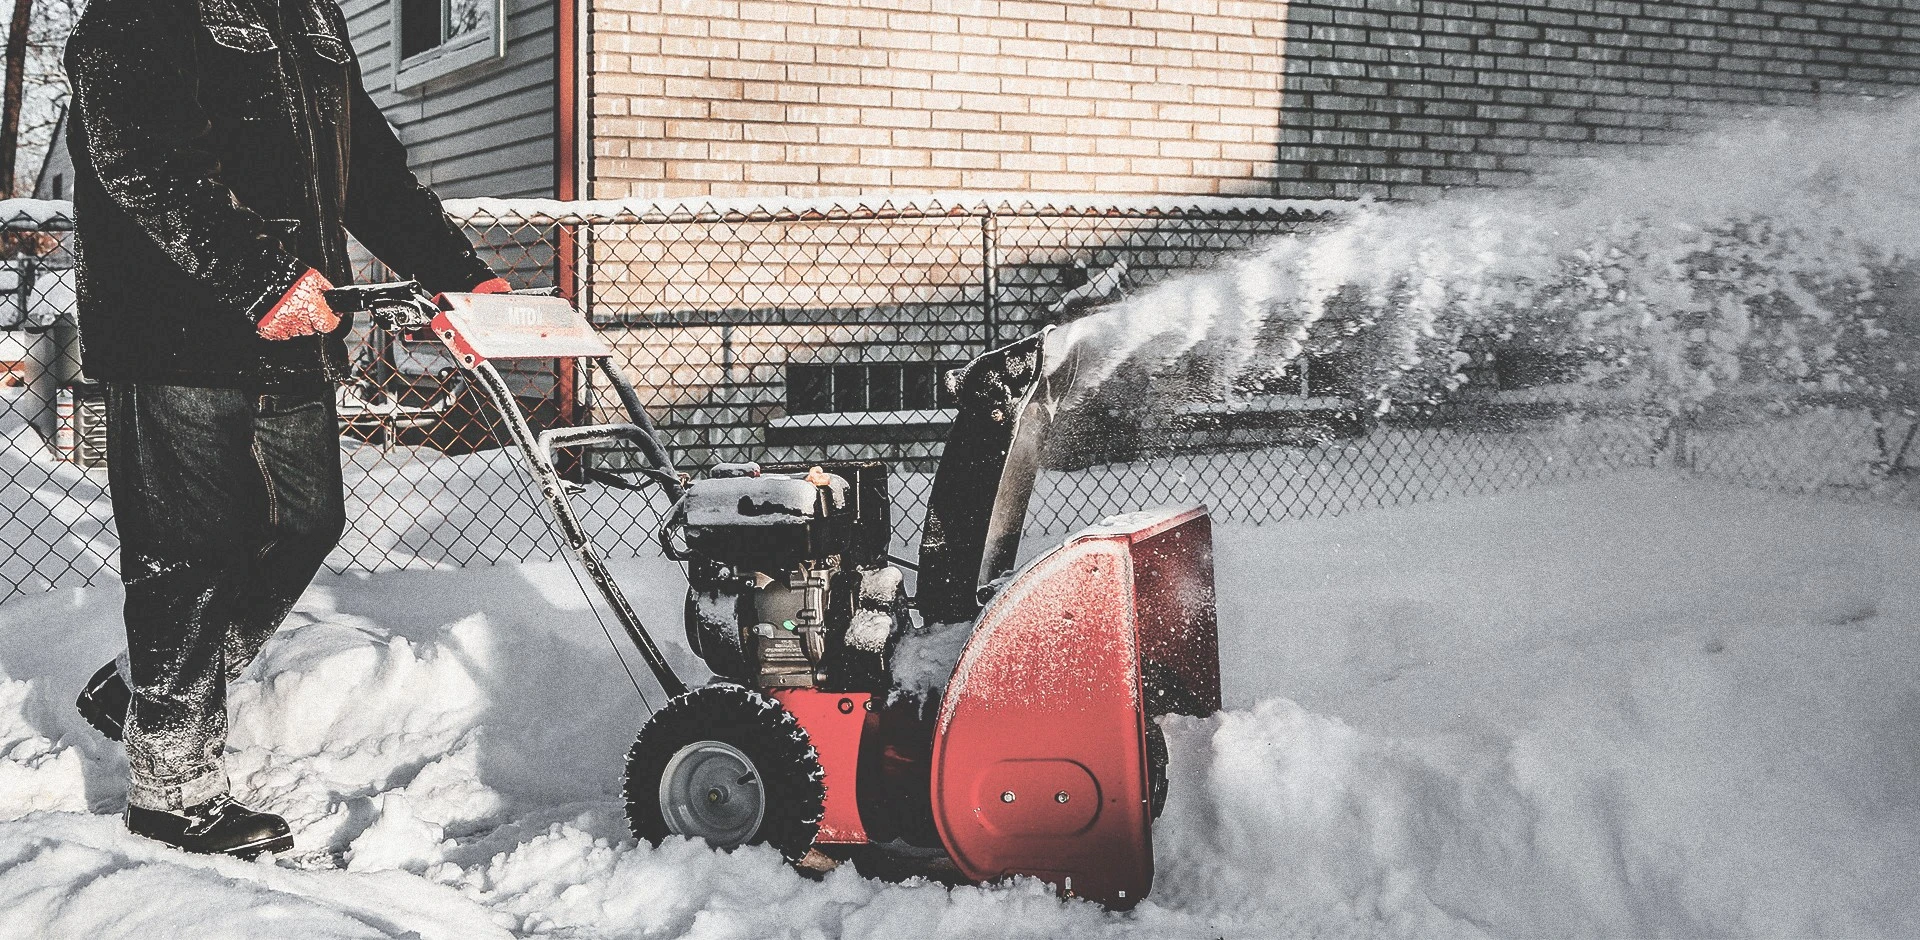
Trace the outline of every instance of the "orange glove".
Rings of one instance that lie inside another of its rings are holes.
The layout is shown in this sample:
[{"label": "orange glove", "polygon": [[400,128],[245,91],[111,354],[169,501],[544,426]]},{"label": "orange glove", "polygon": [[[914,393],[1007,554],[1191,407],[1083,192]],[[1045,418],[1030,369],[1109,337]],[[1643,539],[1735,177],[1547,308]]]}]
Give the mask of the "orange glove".
[{"label": "orange glove", "polygon": [[328,333],[340,324],[340,318],[327,304],[324,293],[333,286],[325,276],[316,270],[308,269],[258,322],[256,333],[267,340],[287,340],[301,336]]}]

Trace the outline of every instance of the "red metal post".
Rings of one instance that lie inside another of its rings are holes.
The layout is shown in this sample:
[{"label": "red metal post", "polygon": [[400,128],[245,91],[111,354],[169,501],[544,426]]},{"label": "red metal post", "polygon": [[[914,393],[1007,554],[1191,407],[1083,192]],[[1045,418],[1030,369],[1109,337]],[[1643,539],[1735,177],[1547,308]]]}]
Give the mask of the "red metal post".
[{"label": "red metal post", "polygon": [[[588,53],[579,43],[581,8],[587,0],[558,0],[555,67],[556,109],[555,196],[561,200],[581,199],[579,172],[579,146],[580,76],[584,64],[578,57]],[[575,232],[572,226],[562,225],[556,229],[556,284],[561,295],[579,303]],[[558,362],[556,373],[559,420],[567,424],[581,424],[579,376],[572,359]]]}]

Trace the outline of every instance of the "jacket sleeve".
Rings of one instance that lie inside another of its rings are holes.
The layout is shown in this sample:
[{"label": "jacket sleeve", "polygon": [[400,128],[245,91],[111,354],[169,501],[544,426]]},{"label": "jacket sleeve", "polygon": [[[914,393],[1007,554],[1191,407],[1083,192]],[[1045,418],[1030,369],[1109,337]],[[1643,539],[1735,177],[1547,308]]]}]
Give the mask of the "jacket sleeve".
[{"label": "jacket sleeve", "polygon": [[350,73],[351,152],[345,218],[347,229],[384,263],[403,276],[414,278],[431,293],[467,291],[496,277],[457,226],[447,216],[439,198],[408,169],[406,151],[363,86],[356,58]]},{"label": "jacket sleeve", "polygon": [[66,47],[65,59],[72,90],[72,118],[85,143],[86,160],[111,201],[184,273],[207,286],[222,307],[257,323],[309,269],[271,236],[261,216],[243,206],[221,181],[219,160],[203,146],[211,125],[198,103],[191,38],[166,29],[147,0],[96,0],[80,19]]}]

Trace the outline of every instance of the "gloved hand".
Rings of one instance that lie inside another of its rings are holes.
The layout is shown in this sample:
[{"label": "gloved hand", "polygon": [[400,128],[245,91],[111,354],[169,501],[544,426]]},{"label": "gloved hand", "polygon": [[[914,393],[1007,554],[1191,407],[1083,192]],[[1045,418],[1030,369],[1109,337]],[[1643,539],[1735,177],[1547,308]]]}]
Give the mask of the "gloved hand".
[{"label": "gloved hand", "polygon": [[317,270],[310,269],[303,274],[257,324],[257,334],[268,340],[287,340],[302,336],[327,333],[339,325],[341,319],[327,304],[324,292],[333,286],[327,278]]},{"label": "gloved hand", "polygon": [[[257,324],[257,333],[268,340],[286,340],[301,336],[328,333],[339,325],[340,318],[327,304],[324,292],[334,287],[329,280],[317,270],[308,269]],[[502,278],[495,277],[471,288],[470,293],[498,293],[510,291],[512,286]]]}]

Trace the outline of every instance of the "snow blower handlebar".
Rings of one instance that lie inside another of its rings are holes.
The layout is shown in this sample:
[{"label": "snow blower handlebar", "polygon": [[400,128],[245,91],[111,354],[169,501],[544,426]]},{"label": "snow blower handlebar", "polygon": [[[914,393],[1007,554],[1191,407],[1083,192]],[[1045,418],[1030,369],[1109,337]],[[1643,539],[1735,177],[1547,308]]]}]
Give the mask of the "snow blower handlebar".
[{"label": "snow blower handlebar", "polygon": [[411,333],[427,327],[439,310],[438,304],[416,281],[404,281],[367,285],[355,285],[330,289],[325,293],[328,304],[337,313],[366,313],[376,327],[390,333]]},{"label": "snow blower handlebar", "polygon": [[[718,466],[697,483],[683,483],[604,336],[564,298],[505,294],[429,296],[410,282],[335,290],[328,298],[342,311],[365,311],[384,329],[431,334],[493,405],[548,505],[550,517],[670,698],[635,740],[625,785],[629,822],[640,837],[697,836],[722,847],[768,841],[797,860],[821,845],[860,845],[882,840],[943,847],[960,873],[974,882],[1027,873],[1116,908],[1132,907],[1152,888],[1152,820],[1164,800],[1166,756],[1153,717],[1169,712],[1208,713],[1220,707],[1210,522],[1203,507],[1163,509],[1109,519],[1017,568],[1020,536],[1051,421],[1074,382],[1072,347],[1048,350],[1048,330],[988,352],[944,377],[956,412],[928,500],[920,560],[919,609],[926,622],[972,623],[935,715],[910,696],[893,698],[892,644],[911,627],[901,572],[886,560],[893,533],[884,463],[828,460],[808,470]],[[689,648],[715,670],[716,682],[691,694],[666,662],[585,534],[553,458],[558,449],[617,442],[645,453],[645,478],[668,493],[691,552],[686,614]],[[630,422],[534,431],[494,360],[585,360],[605,373]]]},{"label": "snow blower handlebar", "polygon": [[[619,442],[637,447],[650,466],[638,471],[676,503],[686,489],[633,386],[612,361],[613,349],[569,302],[546,291],[432,296],[413,281],[336,288],[327,293],[329,304],[340,312],[366,312],[378,327],[397,334],[426,334],[443,344],[496,409],[539,486],[565,539],[670,696],[685,691],[606,569],[566,499],[566,489],[553,461],[555,450]],[[1012,570],[1056,392],[1047,377],[1045,344],[1049,330],[986,353],[946,378],[959,410],[931,490],[921,546],[919,608],[927,622],[972,621],[993,588]],[[491,360],[580,358],[598,367],[618,395],[629,422],[532,431],[522,408]]]},{"label": "snow blower handlebar", "polygon": [[[445,347],[494,407],[536,481],[562,536],[616,616],[663,689],[671,698],[688,690],[672,670],[596,550],[567,499],[567,488],[553,461],[556,450],[619,442],[635,445],[652,465],[643,474],[662,489],[671,503],[681,498],[684,486],[634,388],[612,361],[613,350],[568,301],[547,291],[432,296],[414,281],[334,288],[326,293],[329,305],[339,312],[366,312],[377,327],[398,334],[428,332]],[[630,422],[533,431],[520,404],[492,359],[579,359],[599,368],[616,391]]]}]

